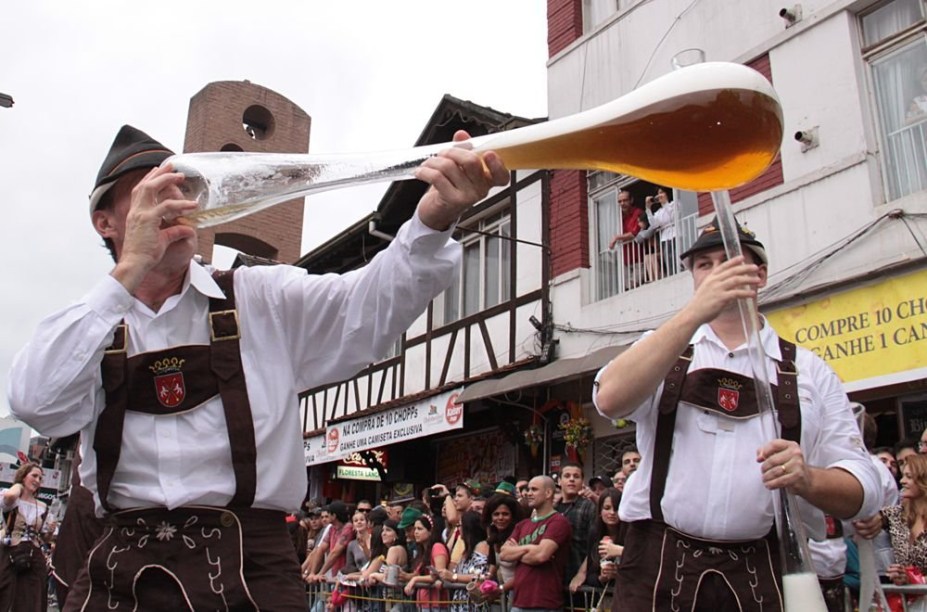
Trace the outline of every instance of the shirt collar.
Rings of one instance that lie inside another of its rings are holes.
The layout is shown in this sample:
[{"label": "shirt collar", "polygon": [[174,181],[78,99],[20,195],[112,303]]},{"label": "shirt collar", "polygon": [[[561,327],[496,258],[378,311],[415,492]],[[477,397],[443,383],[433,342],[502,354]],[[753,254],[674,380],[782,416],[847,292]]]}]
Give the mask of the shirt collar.
[{"label": "shirt collar", "polygon": [[[760,338],[763,349],[768,357],[778,361],[782,359],[779,343],[777,335],[763,315],[760,315],[762,326],[760,330]],[[721,347],[725,352],[729,350],[720,339],[709,324],[702,324],[697,330],[692,339],[692,344],[695,345],[701,342],[709,342]],[[738,352],[747,350],[747,344],[744,343],[729,352]]]},{"label": "shirt collar", "polygon": [[212,277],[210,270],[191,259],[189,273],[183,290],[186,291],[187,287],[191,286],[200,293],[210,298],[224,299],[224,294]]}]

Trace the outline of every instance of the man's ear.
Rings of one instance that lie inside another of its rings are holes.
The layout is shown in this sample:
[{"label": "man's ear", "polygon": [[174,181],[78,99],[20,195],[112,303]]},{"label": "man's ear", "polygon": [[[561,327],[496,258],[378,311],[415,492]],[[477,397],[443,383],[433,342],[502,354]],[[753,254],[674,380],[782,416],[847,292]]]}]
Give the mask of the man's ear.
[{"label": "man's ear", "polygon": [[115,229],[113,225],[113,219],[111,214],[106,209],[97,209],[92,214],[92,223],[94,228],[101,237],[106,238],[111,238]]},{"label": "man's ear", "polygon": [[768,277],[768,268],[767,264],[760,264],[758,267],[758,274],[760,278],[760,282],[758,286],[758,289],[764,288],[766,286]]}]

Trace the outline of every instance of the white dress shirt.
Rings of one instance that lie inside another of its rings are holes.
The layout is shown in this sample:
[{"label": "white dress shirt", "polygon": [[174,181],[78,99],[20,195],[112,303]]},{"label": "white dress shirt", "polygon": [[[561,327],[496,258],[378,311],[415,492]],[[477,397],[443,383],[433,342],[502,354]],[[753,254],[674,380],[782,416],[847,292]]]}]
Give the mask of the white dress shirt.
[{"label": "white dress shirt", "polygon": [[676,235],[676,224],[675,213],[676,205],[675,201],[669,201],[666,205],[662,206],[656,212],[652,212],[651,209],[645,209],[651,228],[660,229],[660,241],[665,242],[673,240]]},{"label": "white dress shirt", "polygon": [[[764,418],[772,431],[769,417],[732,419],[681,401],[677,410],[673,449],[662,506],[665,521],[668,525],[693,536],[723,541],[756,539],[764,537],[770,530],[774,516],[771,492],[764,487],[755,453],[767,441],[761,422]],[[836,375],[826,363],[808,350],[797,347],[798,383],[802,422],[801,443],[805,461],[810,466],[843,468],[858,479],[866,493],[858,518],[872,516],[878,510],[882,498],[879,477],[864,447],[846,396]],[[659,400],[664,386],[662,382],[655,394],[626,417],[636,423],[637,445],[643,457],[639,468],[626,483],[618,512],[622,522],[651,519],[649,498]],[[746,344],[730,352],[708,325],[702,325],[691,339],[695,349],[689,372],[716,367],[751,377],[751,367]],[[764,324],[761,336],[770,382],[776,384],[776,365],[773,359],[782,359],[777,336],[768,324]],[[812,537],[821,538],[825,534],[823,513],[798,497],[800,511]]]},{"label": "white dress shirt", "polygon": [[[362,269],[342,275],[309,275],[302,269],[285,265],[238,268],[234,278],[241,333],[240,345],[257,446],[257,480],[254,507],[293,511],[300,505],[307,487],[298,399],[298,392],[345,379],[385,354],[394,341],[450,282],[459,266],[460,249],[447,232],[433,232],[415,216],[401,228],[392,244]],[[43,320],[31,342],[15,358],[8,393],[12,414],[47,436],[64,436],[80,431],[83,461],[80,467],[81,482],[94,494],[99,514],[93,446],[96,421],[105,404],[100,367],[104,349],[112,343],[115,326],[124,319],[128,326],[128,356],[177,346],[209,344],[208,299],[223,296],[207,270],[192,262],[184,286],[156,312],[131,296],[120,283],[107,274],[81,301]],[[217,395],[191,411],[164,416],[127,411],[121,454],[108,497],[113,508],[162,507],[172,508],[194,504],[224,506],[236,491],[222,402]]]}]

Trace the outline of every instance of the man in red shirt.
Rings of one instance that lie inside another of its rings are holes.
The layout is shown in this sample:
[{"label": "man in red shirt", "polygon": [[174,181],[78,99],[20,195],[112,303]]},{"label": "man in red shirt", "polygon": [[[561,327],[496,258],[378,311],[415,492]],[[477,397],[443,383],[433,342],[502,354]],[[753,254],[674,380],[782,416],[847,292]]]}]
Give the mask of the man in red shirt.
[{"label": "man in red shirt", "polygon": [[564,573],[569,556],[572,533],[569,521],[554,509],[555,482],[548,476],[537,476],[529,482],[527,496],[530,508],[534,511],[533,516],[518,523],[509,539],[500,550],[499,559],[506,562],[516,562],[513,605],[512,612],[529,610],[536,611],[547,611],[562,610],[564,601],[563,594]]},{"label": "man in red shirt", "polygon": [[[325,581],[327,576],[335,576],[346,564],[346,553],[347,546],[354,537],[354,533],[347,507],[342,501],[336,500],[329,505],[329,511],[333,518],[327,537],[319,545],[320,552],[313,562],[313,566],[308,574],[303,576],[306,582],[317,583]],[[318,570],[318,565],[324,554],[324,562]]]},{"label": "man in red shirt", "polygon": [[639,233],[640,229],[638,220],[642,212],[640,208],[633,206],[633,196],[626,190],[620,190],[618,196],[618,202],[620,214],[621,231],[613,237],[609,245],[609,249],[614,249],[618,243],[623,243],[622,252],[622,260],[620,264],[624,267],[625,277],[624,284],[626,288],[632,288],[638,286],[641,280],[638,270],[642,261],[641,246],[634,243],[634,237]]}]

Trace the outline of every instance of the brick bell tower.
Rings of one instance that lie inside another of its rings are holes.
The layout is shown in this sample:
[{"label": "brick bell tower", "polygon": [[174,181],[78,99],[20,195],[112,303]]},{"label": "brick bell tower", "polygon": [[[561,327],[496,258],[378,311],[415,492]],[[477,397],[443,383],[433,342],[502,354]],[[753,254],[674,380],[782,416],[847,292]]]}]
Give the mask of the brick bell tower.
[{"label": "brick bell tower", "polygon": [[[249,152],[308,153],[311,119],[308,114],[282,95],[246,80],[211,82],[191,98],[185,137],[184,152],[242,151]],[[300,256],[304,207],[304,199],[300,198],[279,204],[249,216],[224,224],[199,230],[199,252],[206,262],[212,262],[214,245],[226,246],[248,254],[288,263],[296,261]]]}]

